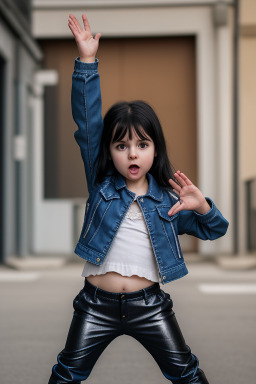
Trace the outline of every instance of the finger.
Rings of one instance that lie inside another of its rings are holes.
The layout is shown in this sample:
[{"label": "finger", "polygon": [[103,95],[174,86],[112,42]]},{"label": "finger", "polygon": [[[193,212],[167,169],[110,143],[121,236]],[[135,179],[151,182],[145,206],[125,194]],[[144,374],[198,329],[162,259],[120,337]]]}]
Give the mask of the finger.
[{"label": "finger", "polygon": [[74,35],[75,36],[79,34],[80,32],[74,22],[70,19],[69,18],[68,25]]},{"label": "finger", "polygon": [[71,20],[72,24],[78,32],[82,32],[83,31],[81,26],[79,22],[73,14],[70,14],[69,16],[70,18],[70,22]]},{"label": "finger", "polygon": [[174,175],[177,180],[182,187],[186,186],[187,185],[183,179],[180,175],[180,173],[176,172]]},{"label": "finger", "polygon": [[68,25],[71,31],[75,38],[77,37],[79,33],[74,27],[71,23],[68,23]]},{"label": "finger", "polygon": [[187,185],[192,185],[193,184],[189,178],[183,173],[180,173],[180,177],[185,181]]},{"label": "finger", "polygon": [[171,210],[167,213],[171,216],[175,215],[177,213],[185,208],[185,207],[184,203],[177,202],[171,209]]},{"label": "finger", "polygon": [[179,191],[175,189],[173,189],[174,192],[178,195],[179,195]]},{"label": "finger", "polygon": [[98,33],[96,34],[94,39],[96,40],[94,41],[99,41],[100,37],[101,37],[101,33]]},{"label": "finger", "polygon": [[168,212],[168,215],[172,216],[174,211],[177,209],[180,204],[179,200],[178,202],[174,204]]},{"label": "finger", "polygon": [[70,25],[72,26],[73,30],[77,32],[78,33],[79,33],[83,30],[82,29],[79,23],[75,17],[76,16],[70,15],[69,17],[69,21],[68,19]]},{"label": "finger", "polygon": [[84,14],[83,13],[82,17],[85,30],[91,33],[90,25],[86,15]]},{"label": "finger", "polygon": [[181,190],[181,188],[173,179],[169,179],[169,182],[173,188],[173,189],[177,189],[175,190],[179,191]]},{"label": "finger", "polygon": [[72,33],[74,35],[73,31],[69,23],[68,26]]},{"label": "finger", "polygon": [[183,210],[184,208],[185,210],[185,204],[181,203],[183,204],[181,204],[174,210],[173,215],[174,215]]}]

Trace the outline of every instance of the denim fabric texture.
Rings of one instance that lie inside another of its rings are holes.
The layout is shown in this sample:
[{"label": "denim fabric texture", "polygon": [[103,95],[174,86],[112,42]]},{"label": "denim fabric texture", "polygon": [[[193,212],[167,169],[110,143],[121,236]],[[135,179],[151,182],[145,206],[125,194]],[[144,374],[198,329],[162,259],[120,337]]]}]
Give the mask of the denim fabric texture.
[{"label": "denim fabric texture", "polygon": [[[121,223],[136,195],[127,188],[125,178],[120,174],[116,175],[109,173],[101,184],[95,184],[96,168],[103,129],[103,122],[101,112],[101,99],[100,80],[98,70],[98,59],[93,63],[84,63],[76,59],[72,82],[72,94],[71,98],[73,118],[79,128],[73,133],[80,148],[85,170],[89,195],[85,209],[84,220],[81,233],[74,252],[84,259],[96,265],[102,265]],[[137,197],[138,204],[142,212],[148,229],[162,284],[181,278],[188,273],[180,246],[178,236],[185,233],[206,240],[214,240],[224,235],[228,227],[228,223],[210,198],[206,198],[211,207],[210,211],[203,215],[193,211],[182,211],[170,217],[167,212],[180,199],[175,193],[159,185],[149,171],[146,175],[149,186],[146,194]]]},{"label": "denim fabric texture", "polygon": [[116,338],[124,334],[131,336],[143,345],[152,356],[158,365],[163,375],[172,382],[178,384],[192,383],[197,384],[209,384],[204,373],[199,367],[198,358],[191,352],[190,347],[186,344],[176,319],[173,309],[173,302],[169,294],[160,289],[159,283],[155,283],[147,288],[138,291],[117,293],[109,292],[96,287],[85,279],[84,287],[73,301],[74,312],[65,347],[58,355],[57,359],[58,363],[53,366],[51,376],[48,384],[62,384],[66,383],[79,384],[88,378],[97,360],[106,347]]}]

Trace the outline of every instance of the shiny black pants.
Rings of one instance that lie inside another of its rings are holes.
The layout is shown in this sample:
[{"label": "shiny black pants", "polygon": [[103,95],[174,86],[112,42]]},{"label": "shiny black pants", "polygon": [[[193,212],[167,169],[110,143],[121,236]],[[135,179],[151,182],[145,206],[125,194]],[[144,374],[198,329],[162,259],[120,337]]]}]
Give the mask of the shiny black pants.
[{"label": "shiny black pants", "polygon": [[160,289],[159,283],[155,283],[149,287],[138,291],[117,293],[105,291],[91,284],[86,278],[84,287],[73,301],[74,312],[65,347],[59,354],[57,358],[58,364],[53,365],[51,377],[48,384],[74,383],[79,384],[89,376],[98,358],[111,341],[120,335],[125,334],[133,337],[141,343],[153,357],[166,378],[172,382],[182,384],[186,383],[209,384],[202,370],[198,367],[199,363],[197,358],[186,344],[172,309],[173,303],[169,294]]}]

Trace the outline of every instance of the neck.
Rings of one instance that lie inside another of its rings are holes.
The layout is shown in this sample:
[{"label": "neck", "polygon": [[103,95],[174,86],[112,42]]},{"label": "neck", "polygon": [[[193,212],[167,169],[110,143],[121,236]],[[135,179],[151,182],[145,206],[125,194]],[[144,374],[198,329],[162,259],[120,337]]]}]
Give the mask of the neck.
[{"label": "neck", "polygon": [[132,192],[136,193],[137,197],[139,195],[143,195],[147,193],[148,189],[148,181],[146,175],[145,175],[143,179],[137,181],[133,181],[129,180],[126,179],[126,184],[128,189]]}]

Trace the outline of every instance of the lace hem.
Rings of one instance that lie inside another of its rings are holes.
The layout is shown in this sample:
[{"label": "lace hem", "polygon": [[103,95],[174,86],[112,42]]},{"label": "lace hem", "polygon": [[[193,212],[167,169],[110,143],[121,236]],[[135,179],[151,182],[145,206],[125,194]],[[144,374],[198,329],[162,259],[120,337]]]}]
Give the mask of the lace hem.
[{"label": "lace hem", "polygon": [[130,219],[134,221],[135,220],[143,220],[143,216],[142,212],[137,212],[130,210],[129,209],[125,217]]},{"label": "lace hem", "polygon": [[[152,281],[160,282],[160,277],[159,279],[158,274],[156,271],[155,273],[147,270],[144,270],[135,266],[125,265],[121,265],[110,263],[106,265],[100,267],[96,266],[90,266],[90,264],[88,269],[88,262],[86,262],[82,275],[84,277],[91,275],[96,276],[94,275],[99,275],[104,274],[108,272],[115,272],[119,273],[123,276],[127,276],[129,277],[133,275],[136,275],[140,277],[144,277]],[[95,270],[95,268],[100,268],[99,270]]]}]

